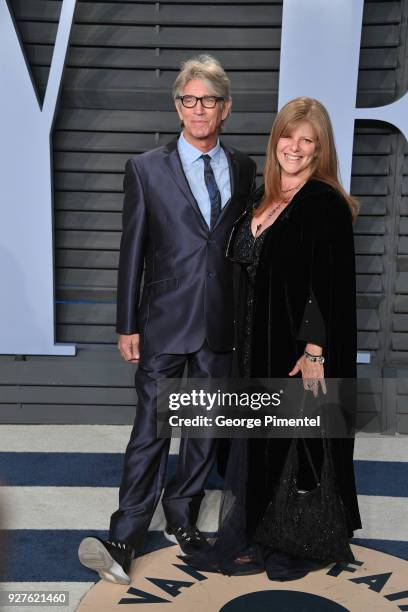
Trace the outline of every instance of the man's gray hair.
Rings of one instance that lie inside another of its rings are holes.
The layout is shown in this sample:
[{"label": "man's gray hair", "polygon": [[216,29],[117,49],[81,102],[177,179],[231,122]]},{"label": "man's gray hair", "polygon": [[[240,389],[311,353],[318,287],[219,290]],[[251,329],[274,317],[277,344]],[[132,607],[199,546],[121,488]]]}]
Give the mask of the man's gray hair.
[{"label": "man's gray hair", "polygon": [[212,95],[223,97],[226,99],[230,99],[230,81],[226,73],[217,59],[210,55],[206,54],[201,54],[186,61],[182,64],[181,69],[174,83],[173,90],[173,97],[176,102],[177,96],[183,95],[183,91],[185,86],[190,80],[198,78],[203,80],[207,85]]}]

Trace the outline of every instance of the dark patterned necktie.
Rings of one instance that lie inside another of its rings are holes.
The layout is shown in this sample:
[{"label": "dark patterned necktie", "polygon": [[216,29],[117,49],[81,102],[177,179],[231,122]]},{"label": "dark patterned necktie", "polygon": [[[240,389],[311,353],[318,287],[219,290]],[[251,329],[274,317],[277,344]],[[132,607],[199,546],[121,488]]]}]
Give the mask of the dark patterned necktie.
[{"label": "dark patterned necktie", "polygon": [[204,162],[204,178],[207,189],[209,195],[211,206],[211,214],[210,229],[214,229],[213,228],[216,222],[221,211],[221,195],[219,189],[217,185],[211,164],[211,157],[205,154],[201,156]]}]

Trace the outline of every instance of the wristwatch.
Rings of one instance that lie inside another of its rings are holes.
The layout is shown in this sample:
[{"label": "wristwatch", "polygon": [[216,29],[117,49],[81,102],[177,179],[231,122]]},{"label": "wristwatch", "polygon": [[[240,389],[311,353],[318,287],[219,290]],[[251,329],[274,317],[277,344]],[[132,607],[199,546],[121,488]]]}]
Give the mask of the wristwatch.
[{"label": "wristwatch", "polygon": [[313,355],[309,353],[306,351],[304,351],[304,354],[305,358],[311,362],[315,363],[324,364],[325,362],[325,357],[324,359],[323,355]]}]

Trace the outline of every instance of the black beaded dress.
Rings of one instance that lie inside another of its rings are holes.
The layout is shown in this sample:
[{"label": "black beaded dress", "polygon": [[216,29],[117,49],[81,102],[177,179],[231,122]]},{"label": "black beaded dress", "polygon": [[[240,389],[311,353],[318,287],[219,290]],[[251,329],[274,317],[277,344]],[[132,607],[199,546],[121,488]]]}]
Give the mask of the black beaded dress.
[{"label": "black beaded dress", "polygon": [[256,239],[251,230],[252,215],[248,213],[245,217],[241,227],[237,233],[234,245],[233,254],[234,260],[241,263],[245,268],[247,276],[246,306],[245,317],[245,321],[242,339],[242,373],[244,377],[249,377],[251,373],[250,363],[251,351],[252,325],[254,298],[254,286],[257,266],[263,242],[268,229],[267,227]]},{"label": "black beaded dress", "polygon": [[[309,571],[319,566],[314,562],[293,560],[286,554],[274,552],[254,539],[255,532],[267,505],[268,498],[259,499],[259,489],[244,477],[251,471],[251,464],[264,463],[262,455],[268,455],[268,440],[251,439],[232,439],[225,476],[225,487],[223,493],[219,518],[220,526],[217,538],[211,551],[190,560],[192,565],[208,571],[215,571],[231,575],[238,573],[242,575],[265,571],[271,579],[283,581],[298,579]],[[264,241],[272,226],[268,227],[258,235],[254,236],[251,229],[252,209],[244,217],[235,236],[231,258],[242,267],[241,273],[245,275],[244,322],[239,340],[240,354],[240,377],[249,378],[254,374],[251,364],[251,353],[254,301],[254,290],[257,268]],[[319,311],[309,305],[313,302],[309,302],[303,319],[313,322],[314,333],[307,329],[311,336],[321,342],[324,337],[324,328]],[[235,563],[236,556],[247,556],[248,560],[244,563]],[[287,443],[285,439],[282,450],[287,451]],[[275,446],[282,441],[274,439]],[[272,482],[266,488],[271,489]],[[237,474],[243,475],[237,478]]]},{"label": "black beaded dress", "polygon": [[[229,456],[226,467],[219,519],[219,528],[212,549],[188,561],[194,566],[207,571],[216,571],[231,575],[266,571],[270,579],[283,581],[298,579],[321,565],[306,559],[299,560],[271,549],[258,540],[256,532],[265,515],[272,491],[279,478],[290,443],[289,439],[248,439],[236,438],[231,441]],[[274,222],[255,238],[251,229],[253,207],[250,206],[234,227],[228,250],[228,256],[238,264],[240,277],[237,304],[241,311],[236,313],[239,320],[237,346],[239,376],[261,378],[286,376],[297,360],[291,355],[282,366],[278,360],[277,366],[264,367],[265,359],[256,357],[260,346],[258,339],[262,333],[268,334],[265,319],[259,282],[259,267],[265,265],[266,253],[274,241],[285,240],[282,236],[283,223],[296,205],[296,196]],[[296,342],[299,348],[309,342],[325,347],[327,329],[312,287],[310,288],[298,327]],[[345,497],[350,496],[349,533],[361,526],[356,499],[354,476],[352,470],[352,440],[347,440],[343,448],[339,440],[338,456],[351,455],[351,468],[349,458],[343,473],[347,479]],[[314,487],[310,473],[304,472],[301,487],[307,490]],[[322,459],[319,441],[319,446],[310,449],[317,466]],[[243,558],[244,562],[237,562],[237,557]],[[281,294],[277,291],[277,301]],[[284,316],[283,308],[279,315]],[[258,201],[262,196],[262,192],[258,196]],[[254,347],[254,338],[258,343]]]}]

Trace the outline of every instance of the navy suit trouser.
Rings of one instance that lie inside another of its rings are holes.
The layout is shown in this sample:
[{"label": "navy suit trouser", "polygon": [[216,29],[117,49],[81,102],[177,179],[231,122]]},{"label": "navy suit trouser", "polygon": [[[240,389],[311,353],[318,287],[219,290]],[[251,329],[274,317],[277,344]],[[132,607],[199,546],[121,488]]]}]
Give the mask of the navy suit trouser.
[{"label": "navy suit trouser", "polygon": [[[110,531],[110,539],[129,543],[137,552],[142,549],[147,531],[163,490],[170,444],[170,439],[157,438],[157,430],[156,381],[161,378],[182,378],[186,365],[188,378],[222,378],[230,376],[232,357],[232,352],[213,352],[206,342],[199,351],[189,354],[163,354],[142,358],[135,376],[135,383],[138,399],[135,421],[125,455],[122,479],[119,494],[119,509],[111,516]],[[167,523],[176,526],[191,526],[196,524],[201,502],[204,496],[204,486],[215,460],[216,448],[216,440],[209,438],[187,438],[181,437],[176,474],[165,487],[162,502]]]}]

